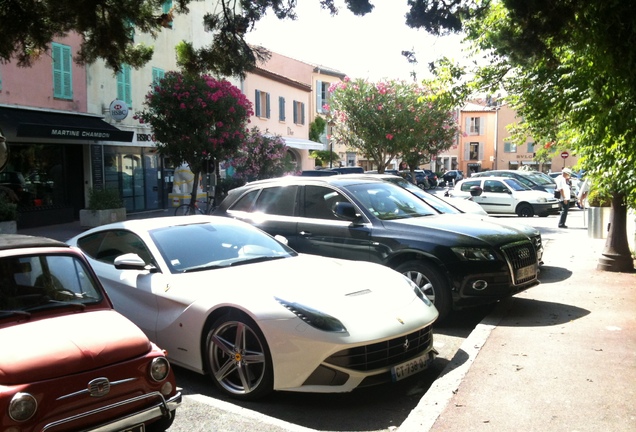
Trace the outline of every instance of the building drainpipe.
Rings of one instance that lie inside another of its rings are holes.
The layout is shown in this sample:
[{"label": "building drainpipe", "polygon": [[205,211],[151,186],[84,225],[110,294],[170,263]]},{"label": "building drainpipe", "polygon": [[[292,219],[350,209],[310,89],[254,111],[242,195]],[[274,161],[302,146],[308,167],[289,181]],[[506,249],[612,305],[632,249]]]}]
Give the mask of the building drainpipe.
[{"label": "building drainpipe", "polygon": [[493,169],[496,170],[498,169],[498,120],[499,106],[495,107],[495,123],[494,144],[494,162]]}]

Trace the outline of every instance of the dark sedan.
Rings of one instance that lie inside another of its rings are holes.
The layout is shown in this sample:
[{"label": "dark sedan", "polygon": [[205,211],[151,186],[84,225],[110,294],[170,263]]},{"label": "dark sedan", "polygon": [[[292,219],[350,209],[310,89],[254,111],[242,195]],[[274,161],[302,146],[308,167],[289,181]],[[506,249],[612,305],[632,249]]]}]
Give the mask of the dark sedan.
[{"label": "dark sedan", "polygon": [[376,262],[386,265],[404,274],[421,287],[443,316],[453,309],[493,302],[522,291],[537,284],[538,267],[537,250],[529,238],[513,228],[471,220],[461,215],[441,214],[403,188],[379,179],[362,179],[346,176],[319,177],[289,177],[259,181],[232,190],[213,214],[236,218],[252,224],[271,234],[285,236],[291,247],[300,252],[340,258]]}]

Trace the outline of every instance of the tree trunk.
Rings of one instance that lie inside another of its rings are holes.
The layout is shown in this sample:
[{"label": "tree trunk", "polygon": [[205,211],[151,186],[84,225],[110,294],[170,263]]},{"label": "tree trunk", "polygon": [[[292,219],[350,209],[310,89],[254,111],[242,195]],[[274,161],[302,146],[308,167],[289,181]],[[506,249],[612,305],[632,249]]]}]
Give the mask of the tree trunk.
[{"label": "tree trunk", "polygon": [[598,262],[597,269],[602,271],[621,272],[634,272],[634,261],[631,255],[627,235],[627,206],[624,204],[625,198],[624,194],[615,194],[612,197],[612,205],[610,213],[610,226],[608,235],[602,255]]},{"label": "tree trunk", "polygon": [[198,193],[197,194],[199,183],[199,179],[201,171],[201,169],[200,168],[196,168],[190,167],[191,170],[194,176],[193,180],[190,203],[193,204],[196,202]]}]

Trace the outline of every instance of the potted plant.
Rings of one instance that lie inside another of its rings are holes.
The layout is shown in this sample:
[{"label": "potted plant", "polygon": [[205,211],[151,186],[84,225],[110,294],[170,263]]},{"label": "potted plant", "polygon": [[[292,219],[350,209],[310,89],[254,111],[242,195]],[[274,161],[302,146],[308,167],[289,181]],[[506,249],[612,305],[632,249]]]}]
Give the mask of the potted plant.
[{"label": "potted plant", "polygon": [[8,195],[0,192],[0,234],[13,234],[17,233],[17,216],[18,218],[17,204],[9,199]]},{"label": "potted plant", "polygon": [[80,225],[83,227],[93,227],[119,221],[126,220],[126,210],[117,190],[108,188],[100,189],[91,188],[89,191],[89,198],[88,207],[80,211]]},{"label": "potted plant", "polygon": [[598,188],[593,188],[587,196],[587,201],[589,208],[587,209],[588,215],[588,236],[592,238],[606,238],[609,230],[608,225],[610,221],[611,201],[611,196],[609,192]]}]

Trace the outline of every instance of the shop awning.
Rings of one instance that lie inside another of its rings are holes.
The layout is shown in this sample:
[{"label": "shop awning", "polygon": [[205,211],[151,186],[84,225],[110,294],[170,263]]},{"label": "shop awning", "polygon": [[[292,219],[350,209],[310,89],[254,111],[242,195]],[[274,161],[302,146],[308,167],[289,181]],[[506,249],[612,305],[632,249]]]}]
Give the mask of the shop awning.
[{"label": "shop awning", "polygon": [[285,143],[288,147],[303,150],[324,150],[325,146],[324,144],[304,139],[285,137],[283,137]]},{"label": "shop awning", "polygon": [[36,138],[72,140],[99,141],[132,142],[134,132],[123,131],[95,116],[82,114],[70,114],[46,111],[0,107],[0,125],[5,131],[5,136],[13,133],[15,137]]}]

